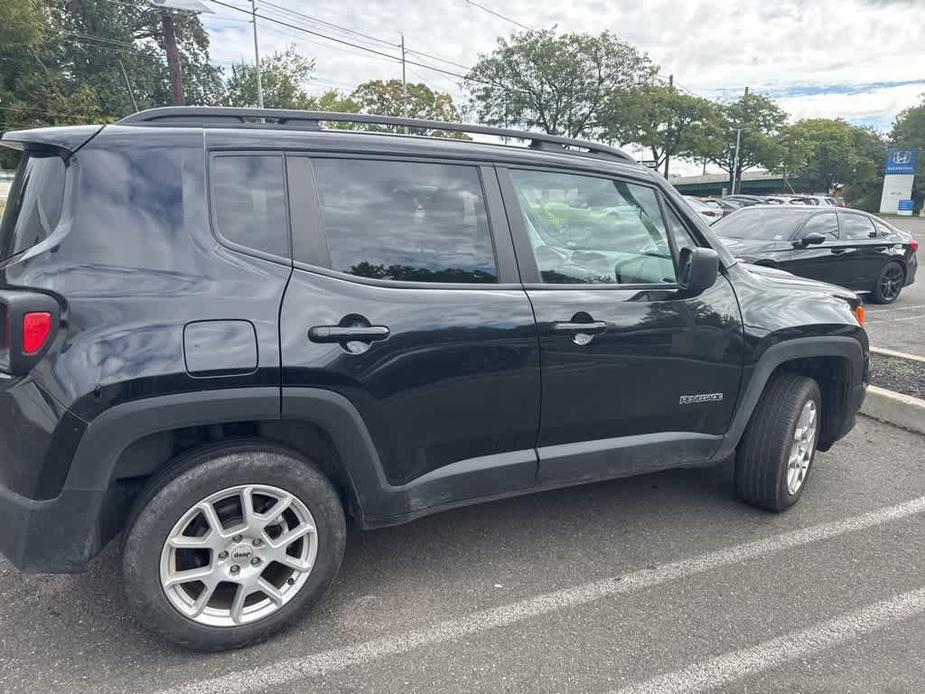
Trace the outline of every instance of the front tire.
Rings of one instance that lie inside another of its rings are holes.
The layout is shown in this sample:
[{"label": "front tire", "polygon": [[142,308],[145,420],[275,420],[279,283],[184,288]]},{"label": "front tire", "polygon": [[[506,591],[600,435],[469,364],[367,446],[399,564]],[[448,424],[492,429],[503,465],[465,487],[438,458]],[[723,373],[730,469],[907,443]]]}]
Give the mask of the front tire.
[{"label": "front tire", "polygon": [[894,302],[899,296],[903,288],[905,281],[905,271],[902,265],[896,261],[890,261],[885,264],[879,273],[872,291],[871,295],[874,302],[880,304],[889,304]]},{"label": "front tire", "polygon": [[821,418],[821,397],[818,385],[813,379],[781,371],[771,377],[751,418],[737,450],[735,468],[735,484],[738,493],[743,500],[758,507],[777,512],[787,509],[798,501],[805,487],[815,455]]},{"label": "front tire", "polygon": [[290,451],[260,442],[238,442],[204,448],[178,459],[163,473],[153,478],[137,503],[126,530],[123,551],[123,574],[127,597],[140,625],[181,646],[204,651],[220,651],[259,643],[295,620],[320,598],[338,572],[345,545],[345,520],[340,500],[329,480],[315,465]]}]

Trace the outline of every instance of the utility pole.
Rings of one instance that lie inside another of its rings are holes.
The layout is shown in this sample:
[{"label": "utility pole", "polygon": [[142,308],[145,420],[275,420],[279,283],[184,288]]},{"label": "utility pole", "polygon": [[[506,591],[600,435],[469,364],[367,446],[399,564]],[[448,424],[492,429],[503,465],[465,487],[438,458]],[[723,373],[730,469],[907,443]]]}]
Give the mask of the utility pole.
[{"label": "utility pole", "polygon": [[[667,181],[669,174],[669,170],[670,156],[666,153],[664,165],[664,176]],[[674,91],[673,80],[673,74],[669,74],[669,80],[668,85],[670,91]]]},{"label": "utility pole", "polygon": [[[402,106],[402,117],[407,117],[408,107],[408,97],[406,75],[406,52],[404,35],[402,31],[401,36],[401,53],[402,75],[402,92],[401,96]],[[404,130],[405,135],[409,132],[406,126]]]},{"label": "utility pole", "polygon": [[742,129],[738,128],[736,132],[736,141],[733,164],[731,190],[732,188],[732,194],[737,194],[738,175],[739,159],[739,155],[741,136]]},{"label": "utility pole", "polygon": [[171,91],[171,101],[174,106],[181,106],[185,104],[185,99],[179,55],[176,40],[175,28],[172,14],[167,10],[162,15],[162,24],[164,35],[164,41],[167,58]]},{"label": "utility pole", "polygon": [[[732,194],[737,194],[737,185],[741,188],[741,176],[739,170],[741,135],[743,128],[739,127],[736,132],[736,141],[732,177]],[[743,99],[748,97],[749,93],[749,88],[747,85],[745,88]]]},{"label": "utility pole", "polygon": [[261,66],[259,52],[256,7],[256,0],[251,0],[254,49],[255,57],[256,83],[257,91],[257,104],[258,108],[264,108],[261,71]]}]

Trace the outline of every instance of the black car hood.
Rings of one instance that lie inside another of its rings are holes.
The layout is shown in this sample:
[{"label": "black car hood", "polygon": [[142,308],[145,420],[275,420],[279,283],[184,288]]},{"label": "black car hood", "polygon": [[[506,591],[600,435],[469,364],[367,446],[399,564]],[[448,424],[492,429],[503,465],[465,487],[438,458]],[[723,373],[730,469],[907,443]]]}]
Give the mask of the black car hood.
[{"label": "black car hood", "polygon": [[745,239],[721,236],[721,240],[734,256],[749,258],[765,253],[773,251],[781,251],[790,250],[791,246],[786,239],[774,240],[752,239]]},{"label": "black car hood", "polygon": [[759,275],[763,280],[771,282],[779,287],[789,287],[795,289],[812,289],[818,291],[823,291],[850,301],[860,301],[856,293],[843,287],[798,276],[786,271],[777,268],[740,262],[739,267],[743,268],[754,274]]}]

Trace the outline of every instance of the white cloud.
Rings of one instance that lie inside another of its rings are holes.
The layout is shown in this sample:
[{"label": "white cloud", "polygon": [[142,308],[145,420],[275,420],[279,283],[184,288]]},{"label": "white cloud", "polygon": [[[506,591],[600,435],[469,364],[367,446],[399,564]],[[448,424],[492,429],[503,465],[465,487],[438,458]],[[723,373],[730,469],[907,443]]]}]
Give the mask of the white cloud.
[{"label": "white cloud", "polygon": [[894,115],[904,109],[918,104],[925,89],[925,81],[918,83],[892,87],[878,88],[858,93],[827,93],[781,98],[777,100],[780,106],[795,118],[819,117],[832,118],[840,117],[857,124],[868,123],[881,128],[886,128]]},{"label": "white cloud", "polygon": [[[484,0],[483,4],[522,23],[537,27],[557,26],[559,31],[599,31],[608,29],[646,52],[684,87],[706,96],[718,96],[722,90],[739,90],[749,85],[753,90],[786,93],[815,88],[821,93],[780,97],[779,102],[793,117],[841,117],[886,128],[898,111],[917,102],[925,87],[925,44],[921,40],[922,8],[919,0],[776,0],[742,0],[733,3],[704,0],[579,0],[566,3],[539,3],[534,0]],[[491,51],[498,35],[507,35],[519,27],[459,0],[431,0],[317,1],[273,0],[274,4],[398,44],[404,31],[408,47],[463,65],[473,65],[480,53]],[[259,21],[262,51],[282,50],[291,42],[317,61],[315,89],[336,86],[346,90],[365,79],[399,77],[399,63],[263,20]],[[205,16],[214,58],[223,63],[252,59],[252,39],[246,15],[213,3],[216,15]],[[398,48],[341,32],[258,1],[259,12],[398,56]],[[411,65],[408,78],[451,93],[457,101],[464,97],[459,78]],[[409,59],[462,74],[462,68],[411,53]],[[845,93],[860,84],[894,83],[921,80],[918,84],[876,87]]]}]

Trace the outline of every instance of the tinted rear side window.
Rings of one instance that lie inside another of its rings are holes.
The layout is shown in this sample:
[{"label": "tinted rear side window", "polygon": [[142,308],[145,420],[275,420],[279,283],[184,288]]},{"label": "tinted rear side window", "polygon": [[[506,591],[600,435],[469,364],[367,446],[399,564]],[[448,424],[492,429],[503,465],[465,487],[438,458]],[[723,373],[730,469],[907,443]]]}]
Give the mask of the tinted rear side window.
[{"label": "tinted rear side window", "polygon": [[44,240],[52,231],[60,220],[63,202],[66,163],[58,156],[26,152],[21,158],[7,200],[0,229],[0,259],[6,259],[24,251]]},{"label": "tinted rear side window", "polygon": [[784,207],[760,208],[745,207],[715,222],[710,228],[721,237],[761,240],[789,240],[797,227],[801,225],[813,212]]},{"label": "tinted rear side window", "polygon": [[860,214],[840,213],[841,229],[841,238],[850,240],[869,239],[875,237],[875,230],[873,224],[869,218]]},{"label": "tinted rear side window", "polygon": [[283,157],[275,154],[243,155],[217,155],[212,159],[213,203],[215,223],[221,236],[228,241],[245,247],[288,258],[289,252]]},{"label": "tinted rear side window", "polygon": [[332,269],[357,276],[387,280],[454,283],[489,283],[497,281],[497,272],[480,178],[477,167],[428,163],[345,159],[314,159],[312,164],[319,196]]}]

